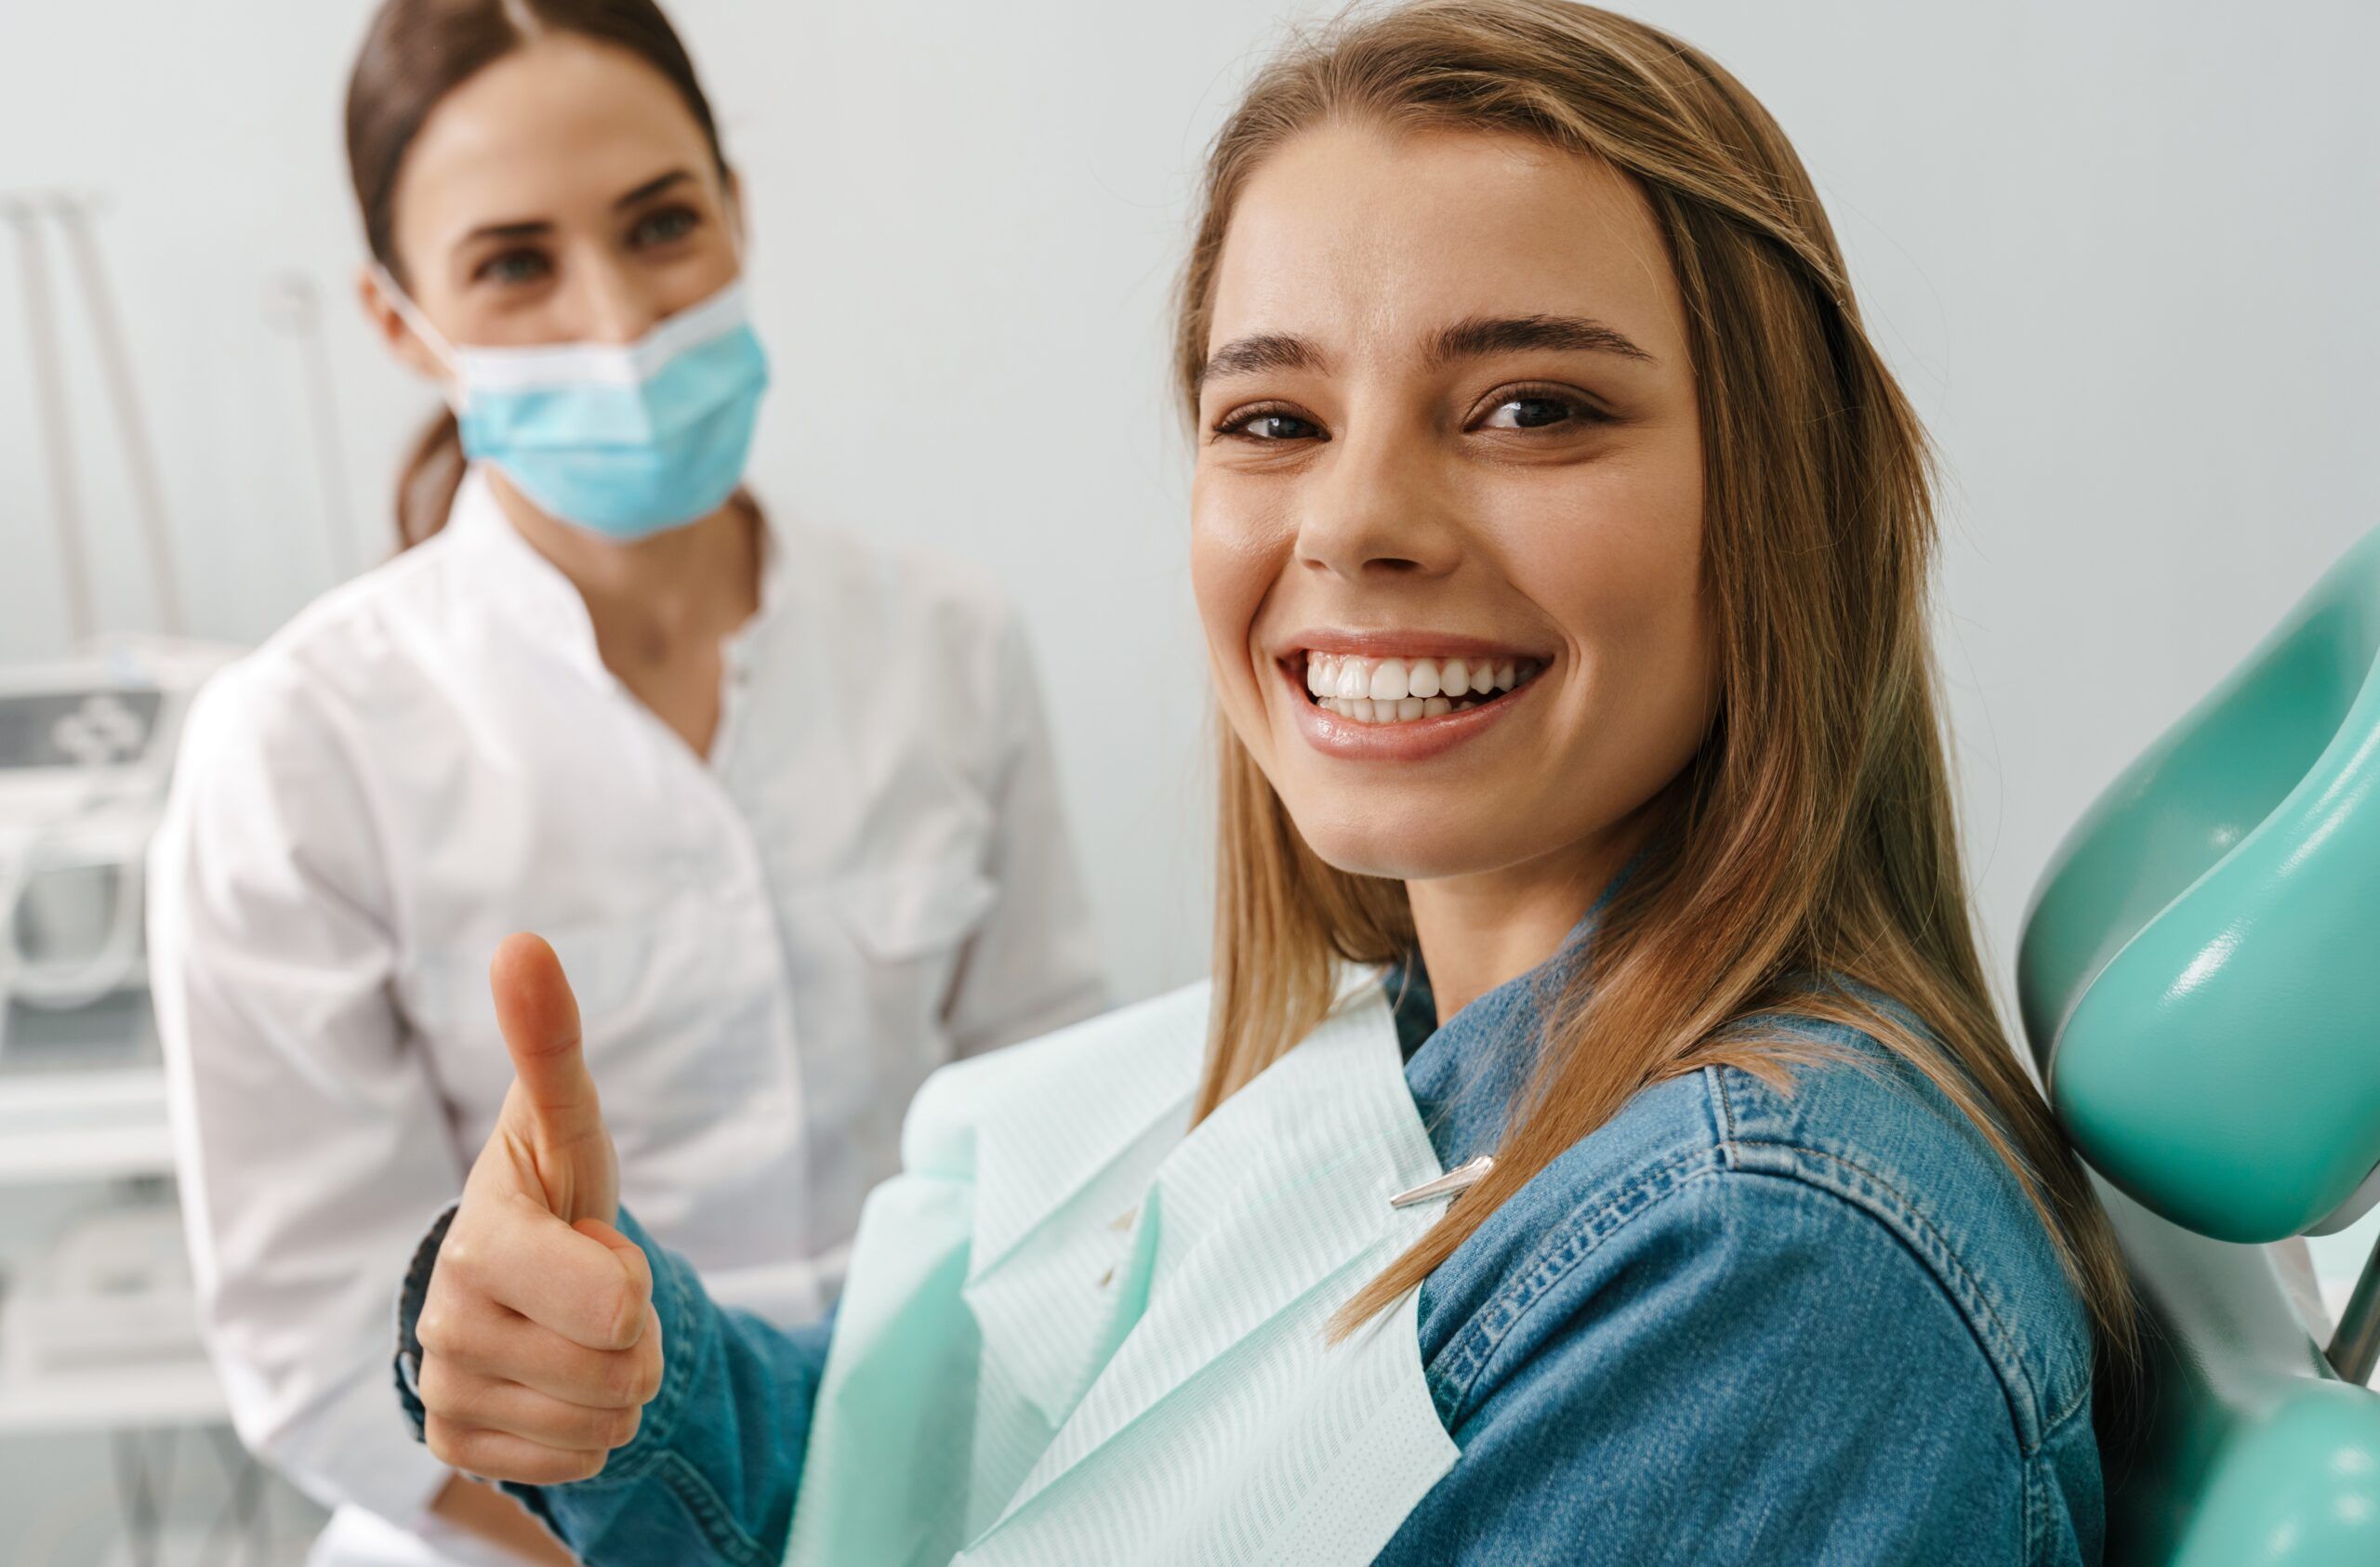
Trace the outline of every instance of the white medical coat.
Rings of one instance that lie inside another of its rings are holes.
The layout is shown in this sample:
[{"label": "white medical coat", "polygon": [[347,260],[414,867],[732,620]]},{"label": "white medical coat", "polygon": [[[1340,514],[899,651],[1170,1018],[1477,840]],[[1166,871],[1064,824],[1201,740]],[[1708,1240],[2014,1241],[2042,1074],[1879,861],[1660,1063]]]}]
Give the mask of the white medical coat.
[{"label": "white medical coat", "polygon": [[[898,1168],[897,1128],[914,1089],[936,1065],[1087,1016],[1104,1002],[1100,964],[1071,859],[1025,640],[998,598],[951,567],[793,522],[773,525],[760,612],[726,644],[722,714],[709,757],[701,757],[605,669],[577,590],[514,531],[476,472],[440,535],[320,600],[203,691],[189,720],[171,806],[152,856],[151,955],[186,1215],[209,1342],[243,1439],[313,1495],[414,1528],[448,1473],[406,1434],[389,1384],[391,1298],[410,1250],[490,1132],[511,1073],[485,979],[496,941],[524,928],[550,940],[575,991],[628,1202],[657,1238],[695,1263],[714,1295],[789,1325],[814,1319],[834,1297],[864,1193]],[[348,1560],[395,1560],[361,1542],[388,1529],[350,1517]]]}]

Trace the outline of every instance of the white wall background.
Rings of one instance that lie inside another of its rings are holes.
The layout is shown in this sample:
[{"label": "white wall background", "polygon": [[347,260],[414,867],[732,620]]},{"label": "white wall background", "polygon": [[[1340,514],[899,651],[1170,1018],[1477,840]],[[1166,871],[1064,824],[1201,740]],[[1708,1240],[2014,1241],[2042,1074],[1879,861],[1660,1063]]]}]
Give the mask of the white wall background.
[{"label": "white wall background", "polygon": [[[1642,0],[1641,11],[1711,50],[1765,97],[1828,194],[1867,312],[1941,443],[1949,483],[1943,639],[1982,923],[2004,968],[2032,879],[2066,825],[2121,764],[2236,660],[2325,564],[2380,516],[2371,436],[2380,350],[2380,138],[2369,96],[2380,10],[2354,0],[2266,7],[2164,0],[1905,5],[1895,0]],[[885,6],[675,0],[750,192],[761,321],[778,368],[757,475],[768,497],[810,516],[975,558],[1008,582],[1036,629],[1083,850],[1121,992],[1140,995],[1198,971],[1205,951],[1203,682],[1184,569],[1186,461],[1164,386],[1165,303],[1199,150],[1244,72],[1301,6],[1289,0],[914,0]],[[0,5],[0,191],[70,187],[106,198],[102,232],[139,363],[190,596],[204,631],[254,640],[334,580],[342,552],[382,548],[388,477],[430,396],[381,360],[348,304],[359,247],[339,151],[339,98],[366,0],[116,0],[105,5]],[[64,637],[12,253],[0,250],[0,659],[50,652]],[[332,505],[314,464],[299,346],[270,323],[269,297],[291,275],[321,291],[347,476]],[[121,475],[86,373],[75,405],[112,622],[144,619]]]},{"label": "white wall background", "polygon": [[[1771,103],[1828,193],[1867,310],[1942,444],[1950,482],[1944,640],[1985,929],[2006,955],[2032,878],[2063,827],[2125,757],[2222,671],[2380,508],[2367,440],[2380,347],[2380,138],[2367,91],[2380,11],[2344,0],[2264,14],[2220,4],[1905,6],[1880,0],[1649,0],[1646,13],[1717,54]],[[1080,834],[1121,989],[1140,994],[1197,971],[1205,942],[1202,685],[1183,566],[1186,462],[1165,394],[1163,320],[1198,151],[1244,71],[1302,6],[1274,0],[830,6],[679,0],[752,197],[761,320],[779,367],[758,470],[769,496],[812,516],[977,558],[1007,581],[1036,625]],[[33,6],[0,12],[0,191],[67,187],[105,196],[104,237],[146,388],[190,597],[205,630],[252,640],[335,578],[337,552],[382,548],[389,474],[430,397],[381,360],[349,305],[359,244],[345,189],[337,109],[365,0]],[[54,649],[65,632],[26,375],[13,254],[0,255],[0,658]],[[348,480],[332,509],[314,462],[301,349],[270,323],[269,297],[293,273],[321,292]],[[87,373],[77,411],[113,621],[145,615],[124,487]]]}]

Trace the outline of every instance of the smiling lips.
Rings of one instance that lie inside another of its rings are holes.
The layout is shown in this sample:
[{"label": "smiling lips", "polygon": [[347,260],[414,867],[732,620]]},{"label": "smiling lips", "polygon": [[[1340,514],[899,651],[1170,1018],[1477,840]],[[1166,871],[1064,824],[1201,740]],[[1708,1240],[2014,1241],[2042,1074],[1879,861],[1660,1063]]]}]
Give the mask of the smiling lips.
[{"label": "smiling lips", "polygon": [[1486,705],[1528,684],[1542,669],[1539,659],[1504,654],[1441,658],[1354,656],[1309,651],[1305,655],[1304,682],[1313,704],[1342,718],[1365,725],[1395,725],[1445,717]]}]

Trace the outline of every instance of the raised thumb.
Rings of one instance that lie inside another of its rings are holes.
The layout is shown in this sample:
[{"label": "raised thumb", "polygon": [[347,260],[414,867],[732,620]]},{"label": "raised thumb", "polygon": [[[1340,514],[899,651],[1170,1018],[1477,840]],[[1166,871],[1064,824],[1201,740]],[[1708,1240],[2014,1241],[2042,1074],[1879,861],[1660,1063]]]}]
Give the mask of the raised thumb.
[{"label": "raised thumb", "polygon": [[532,1119],[532,1129],[549,1147],[559,1150],[605,1135],[595,1085],[583,1059],[579,1011],[559,960],[546,941],[530,933],[509,935],[498,947],[491,964],[490,981],[497,1021],[512,1061],[521,1100]]}]

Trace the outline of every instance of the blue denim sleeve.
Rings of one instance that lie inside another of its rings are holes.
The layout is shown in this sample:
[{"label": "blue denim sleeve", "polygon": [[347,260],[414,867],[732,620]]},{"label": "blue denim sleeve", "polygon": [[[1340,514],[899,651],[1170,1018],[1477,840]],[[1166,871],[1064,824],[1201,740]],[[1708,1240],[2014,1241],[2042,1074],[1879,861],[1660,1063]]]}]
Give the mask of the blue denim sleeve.
[{"label": "blue denim sleeve", "polygon": [[[1685,1178],[1622,1220],[1610,1206],[1575,1216],[1473,1312],[1431,1365],[1433,1387],[1461,1456],[1377,1559],[1387,1567],[1486,1567],[1514,1563],[2010,1563],[2080,1560],[2043,1521],[2057,1497],[2041,1472],[2049,1456],[2021,1452],[1999,1376],[1933,1276],[1889,1229],[1830,1192],[1789,1177],[1710,1167]],[[2051,1432],[2043,1442],[2091,1439],[2087,1414],[2074,1431]]]},{"label": "blue denim sleeve", "polygon": [[[668,1567],[699,1560],[776,1567],[784,1556],[814,1398],[826,1361],[831,1321],[788,1334],[748,1312],[717,1307],[690,1266],[657,1244],[624,1209],[618,1228],[643,1249],[651,1264],[665,1352],[663,1386],[645,1410],[637,1435],[591,1480],[558,1486],[503,1485],[589,1567]],[[413,1330],[451,1209],[428,1234],[407,1276],[399,1304],[398,1393],[417,1440],[422,1434],[423,1414],[414,1383],[420,1352]]]}]

